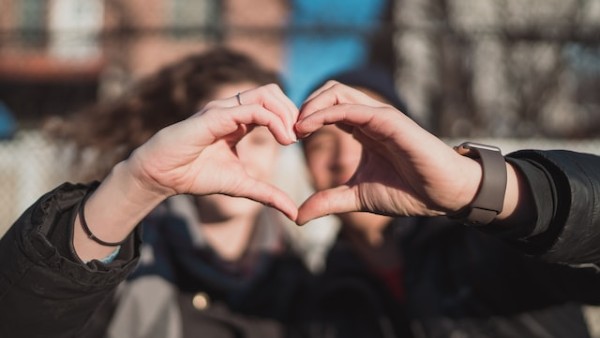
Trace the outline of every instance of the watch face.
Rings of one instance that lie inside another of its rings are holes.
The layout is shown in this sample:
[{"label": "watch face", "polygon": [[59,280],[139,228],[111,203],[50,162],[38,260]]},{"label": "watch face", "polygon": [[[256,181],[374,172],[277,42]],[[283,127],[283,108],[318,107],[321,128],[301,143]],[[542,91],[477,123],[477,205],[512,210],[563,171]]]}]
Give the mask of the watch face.
[{"label": "watch face", "polygon": [[477,149],[492,151],[496,152],[501,153],[501,149],[497,147],[473,142],[465,142],[453,148],[461,155],[472,157],[480,157],[477,151],[475,152],[471,151]]},{"label": "watch face", "polygon": [[488,145],[472,142],[465,142],[458,146],[461,147],[462,147],[470,149],[474,148],[490,150],[490,151],[494,151],[501,152],[501,149],[495,146]]}]

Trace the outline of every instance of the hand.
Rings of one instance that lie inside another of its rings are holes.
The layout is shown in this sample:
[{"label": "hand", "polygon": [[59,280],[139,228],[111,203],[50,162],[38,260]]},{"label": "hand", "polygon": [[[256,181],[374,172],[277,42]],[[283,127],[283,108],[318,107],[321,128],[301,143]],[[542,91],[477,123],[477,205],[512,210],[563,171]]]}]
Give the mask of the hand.
[{"label": "hand", "polygon": [[345,185],[317,192],[299,207],[297,223],[302,224],[312,219],[329,214],[356,211],[368,211],[382,214],[404,216],[435,216],[457,211],[471,201],[477,190],[481,175],[481,168],[477,162],[459,155],[440,140],[423,129],[399,111],[390,106],[377,101],[356,90],[331,80],[310,96],[303,106],[295,129],[298,137],[304,137],[327,124],[334,124],[353,135],[364,146],[361,161],[355,173]]},{"label": "hand", "polygon": [[298,110],[276,85],[268,85],[239,94],[244,105],[240,105],[235,97],[210,102],[203,110],[188,119],[164,129],[135,151],[128,161],[128,166],[141,185],[166,196],[184,193],[202,195],[217,193],[240,197],[245,197],[273,207],[281,211],[292,220],[296,218],[297,208],[287,195],[272,185],[254,179],[247,174],[236,155],[235,145],[255,126],[266,126],[281,145],[288,145],[297,141],[292,127],[298,116]]}]

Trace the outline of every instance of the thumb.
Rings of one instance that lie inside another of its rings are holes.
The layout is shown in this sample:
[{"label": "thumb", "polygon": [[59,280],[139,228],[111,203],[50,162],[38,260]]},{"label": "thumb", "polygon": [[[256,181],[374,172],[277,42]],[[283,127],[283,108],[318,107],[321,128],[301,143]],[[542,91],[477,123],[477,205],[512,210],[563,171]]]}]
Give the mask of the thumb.
[{"label": "thumb", "polygon": [[356,195],[355,189],[345,185],[317,192],[310,196],[298,209],[298,214],[296,222],[299,225],[303,225],[309,221],[321,217],[332,214],[342,213],[361,210]]},{"label": "thumb", "polygon": [[295,204],[288,195],[273,185],[247,177],[238,192],[229,194],[232,196],[248,198],[255,201],[276,209],[281,212],[292,221],[296,221],[298,210]]}]

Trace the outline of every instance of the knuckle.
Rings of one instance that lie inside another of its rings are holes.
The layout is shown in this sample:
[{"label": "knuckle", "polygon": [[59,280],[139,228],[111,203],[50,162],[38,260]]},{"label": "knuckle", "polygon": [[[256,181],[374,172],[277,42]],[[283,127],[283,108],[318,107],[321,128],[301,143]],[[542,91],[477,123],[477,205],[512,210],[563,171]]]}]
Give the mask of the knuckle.
[{"label": "knuckle", "polygon": [[341,83],[335,80],[328,80],[326,83],[326,85],[331,86],[332,86],[332,87],[340,84]]},{"label": "knuckle", "polygon": [[267,90],[271,91],[275,91],[279,90],[279,86],[277,84],[273,83],[269,83],[264,86]]}]

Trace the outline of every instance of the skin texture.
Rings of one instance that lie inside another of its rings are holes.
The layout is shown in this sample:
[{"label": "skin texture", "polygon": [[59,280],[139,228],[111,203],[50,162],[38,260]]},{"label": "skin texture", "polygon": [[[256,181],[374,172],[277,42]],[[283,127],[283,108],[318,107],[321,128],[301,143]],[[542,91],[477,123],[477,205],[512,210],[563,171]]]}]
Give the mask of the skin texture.
[{"label": "skin texture", "polygon": [[[236,97],[212,101],[192,117],[163,129],[141,146],[126,160],[117,164],[84,206],[88,223],[94,235],[106,241],[115,242],[124,239],[145,215],[163,200],[177,194],[211,195],[216,193],[238,197],[244,197],[275,208],[299,224],[327,214],[367,211],[379,214],[405,216],[436,216],[458,211],[469,203],[475,195],[481,180],[481,167],[478,162],[459,155],[451,148],[390,106],[382,103],[357,90],[331,81],[313,94],[299,111],[276,85],[268,85],[242,92],[242,105],[238,104]],[[363,150],[358,166],[348,182],[332,188],[319,191],[309,197],[298,209],[286,194],[263,180],[252,177],[246,170],[236,150],[238,143],[256,127],[264,126],[281,146],[295,143],[298,137],[305,137],[327,125],[333,124],[350,134],[361,143]],[[513,224],[529,220],[521,218],[532,199],[519,175],[507,164],[508,182],[503,212],[498,216],[498,221]],[[82,260],[100,259],[112,252],[113,248],[101,246],[85,237],[77,218],[73,244],[78,255]]]},{"label": "skin texture", "polygon": [[[248,175],[256,179],[267,182],[273,177],[275,165],[278,155],[280,146],[266,127],[257,127],[240,140],[235,147],[237,155],[241,163]],[[252,219],[259,213],[262,208],[261,204],[245,198],[239,198],[218,194],[213,195],[197,196],[198,205],[200,209],[199,215],[203,217],[202,222],[216,222],[223,221],[238,217],[247,217]],[[224,85],[214,94],[215,98],[223,98],[235,96],[238,92],[242,92],[254,88],[257,84],[249,83]]]},{"label": "skin texture", "polygon": [[[325,214],[355,211],[375,211],[382,214],[393,214],[435,216],[458,210],[472,199],[478,186],[470,180],[456,179],[461,172],[467,172],[478,181],[481,176],[481,170],[477,163],[459,155],[441,141],[421,128],[408,118],[390,106],[373,99],[367,95],[349,87],[333,82],[329,82],[310,96],[303,106],[296,130],[301,137],[316,131],[325,125],[336,124],[357,139],[364,148],[360,163],[354,175],[346,184],[330,189],[320,191],[304,202],[299,211],[299,224]],[[447,168],[447,163],[457,163],[456,167]]]},{"label": "skin texture", "polygon": [[[334,125],[326,125],[321,128],[303,140],[304,152],[309,171],[313,180],[313,186],[318,191],[332,188],[346,183],[351,179],[359,165],[363,150],[362,144],[350,134]],[[391,217],[365,212],[350,212],[337,215],[341,220],[345,227],[346,232],[352,232],[352,238],[359,238],[361,243],[376,248],[384,242],[383,232],[387,224],[391,221]],[[385,98],[376,92],[362,87],[354,87],[375,100],[385,103],[389,103]]]},{"label": "skin texture", "polygon": [[[348,133],[333,125],[328,125],[321,128],[303,141],[305,157],[315,190],[319,191],[336,187],[344,184],[352,178],[361,160],[362,145]],[[337,215],[344,225],[346,230],[358,232],[370,242],[375,244],[381,242],[381,235],[384,228],[392,218],[386,216],[363,212],[350,212]]]},{"label": "skin texture", "polygon": [[[242,256],[252,235],[256,219],[264,206],[256,201],[241,197],[234,197],[221,194],[209,194],[195,197],[200,222],[199,226],[204,236],[212,248],[224,259],[234,261]],[[246,173],[252,178],[266,182],[271,182],[279,155],[280,145],[266,127],[256,127],[238,142],[234,149]],[[237,93],[247,91],[259,85],[248,81],[241,83],[234,83],[220,86],[213,94],[213,98],[225,98],[235,96]]]},{"label": "skin texture", "polygon": [[[457,212],[473,200],[481,180],[482,170],[479,163],[469,158],[459,155],[450,147],[389,105],[380,102],[359,91],[331,80],[311,95],[303,105],[295,129],[298,136],[303,138],[328,125],[335,125],[351,135],[363,145],[363,151],[359,165],[349,181],[332,188],[321,190],[310,197],[299,207],[297,223],[303,224],[315,218],[330,214],[364,211],[387,215],[410,216],[437,216]],[[508,181],[503,211],[497,218],[499,222],[531,221],[522,219],[514,219],[515,216],[523,217],[522,209],[526,210],[532,199],[520,175],[507,163]]]},{"label": "skin texture", "polygon": [[[128,235],[142,218],[148,214],[153,208],[168,197],[178,194],[208,195],[217,193],[232,196],[248,198],[277,209],[294,221],[297,216],[297,208],[287,195],[275,187],[248,174],[236,150],[237,144],[257,126],[264,126],[280,145],[289,145],[297,140],[290,128],[297,119],[298,110],[277,85],[267,85],[241,93],[244,105],[239,105],[235,97],[212,101],[192,117],[163,129],[140,147],[126,160],[117,165],[90,198],[85,207],[86,218],[93,234],[106,241],[120,241]],[[114,248],[102,246],[88,239],[83,232],[77,217],[73,243],[77,254],[82,260],[101,259],[111,253]],[[107,208],[113,211],[106,213]]]}]

